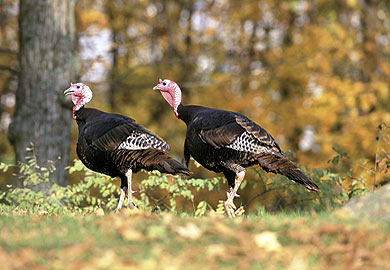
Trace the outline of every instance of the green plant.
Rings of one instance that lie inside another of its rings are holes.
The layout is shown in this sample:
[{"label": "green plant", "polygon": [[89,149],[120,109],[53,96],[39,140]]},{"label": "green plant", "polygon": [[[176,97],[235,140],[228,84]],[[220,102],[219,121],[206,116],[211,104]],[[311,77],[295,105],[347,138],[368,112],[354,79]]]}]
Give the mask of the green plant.
[{"label": "green plant", "polygon": [[[215,189],[218,191],[220,190],[220,182],[227,181],[223,178],[195,179],[196,178],[186,179],[179,176],[174,177],[165,175],[157,171],[153,172],[149,172],[149,177],[140,183],[138,192],[141,200],[135,200],[139,207],[146,209],[151,207],[155,210],[167,210],[177,214],[178,210],[177,207],[176,198],[181,197],[187,200],[190,200],[193,206],[195,216],[201,216],[205,214],[207,209],[212,209],[210,205],[206,202],[202,200],[195,208],[194,203],[194,197],[192,190],[199,191],[203,189],[207,189],[211,191]],[[154,198],[149,191],[158,189],[167,195],[160,198]]]},{"label": "green plant", "polygon": [[[15,210],[28,213],[47,214],[67,214],[74,213],[83,214],[96,212],[100,207],[106,211],[110,211],[114,210],[118,201],[118,187],[113,183],[113,179],[105,175],[93,172],[84,166],[80,160],[74,160],[73,165],[67,168],[70,174],[77,172],[83,172],[85,176],[79,183],[63,187],[58,185],[50,179],[50,175],[55,169],[54,164],[48,168],[40,167],[37,163],[35,156],[27,157],[27,163],[23,164],[19,164],[19,176],[23,181],[23,187],[19,188],[9,185],[6,190],[0,193],[0,211],[7,212]],[[212,209],[210,205],[202,200],[195,208],[194,203],[194,197],[192,190],[208,189],[210,191],[214,189],[219,189],[220,178],[202,179],[185,179],[178,176],[175,177],[164,175],[156,171],[154,172],[149,172],[149,176],[140,183],[138,192],[140,199],[135,199],[137,206],[145,210],[158,211],[169,211],[173,213],[178,213],[176,201],[176,198],[181,197],[192,202],[194,210],[193,215],[198,216],[204,215],[207,209]],[[151,194],[150,190],[158,190],[167,195],[160,198],[156,198]],[[0,163],[0,170],[7,171],[12,165]],[[49,184],[43,187],[42,184]]]},{"label": "green plant", "polygon": [[[55,169],[54,163],[47,168],[41,167],[37,164],[37,159],[33,156],[27,158],[27,162],[19,165],[19,176],[23,181],[23,188],[17,188],[8,185],[6,190],[0,193],[0,211],[7,212],[15,210],[29,213],[50,214],[79,214],[92,213],[102,208],[105,212],[113,211],[118,201],[119,187],[114,183],[114,179],[102,174],[96,173],[86,168],[80,160],[74,160],[73,164],[67,168],[70,174],[77,172],[84,175],[79,183],[62,187],[51,180],[50,175]],[[290,209],[316,211],[323,211],[335,208],[354,196],[367,192],[364,176],[354,180],[347,190],[342,187],[345,177],[332,171],[329,167],[314,169],[303,168],[304,172],[316,183],[320,186],[321,192],[308,192],[301,186],[280,175],[266,174],[259,169],[252,169],[247,172],[253,172],[259,181],[252,181],[244,180],[240,188],[243,189],[248,185],[255,189],[260,183],[265,189],[248,200],[244,206],[246,210],[253,201],[269,192],[275,192],[276,202],[272,208],[276,210],[280,209],[284,211]],[[202,201],[195,205],[193,192],[203,190],[220,192],[220,183],[226,183],[226,178],[218,178],[200,179],[166,175],[156,172],[148,172],[149,176],[138,185],[137,195],[134,199],[138,207],[145,210],[157,212],[166,211],[179,215],[204,216],[209,210],[220,214],[224,214],[224,204],[221,200],[215,210],[207,201]],[[191,204],[193,210],[189,212],[178,208],[177,199]],[[339,150],[335,150],[339,158],[333,158],[331,163],[336,165],[348,155]],[[12,165],[0,163],[0,170],[6,171],[10,169]],[[347,170],[346,175],[352,179],[351,172]]]},{"label": "green plant", "polygon": [[[275,210],[303,210],[320,212],[335,208],[345,202],[348,198],[346,191],[342,187],[343,177],[338,174],[333,172],[327,168],[309,169],[304,167],[303,171],[316,183],[317,183],[321,190],[320,192],[308,192],[303,186],[293,182],[285,177],[280,175],[276,175],[266,174],[259,170],[254,170],[256,177],[261,181],[251,182],[247,182],[254,188],[258,186],[259,182],[264,186],[264,190],[249,199],[245,206],[245,209],[257,199],[262,197],[270,192],[276,193],[275,197],[276,201],[272,207]],[[289,201],[285,199],[289,197]]]},{"label": "green plant", "polygon": [[[85,171],[85,178],[79,183],[63,187],[56,184],[49,176],[55,169],[54,164],[48,168],[40,167],[37,163],[36,156],[26,157],[27,162],[18,164],[19,168],[19,173],[18,177],[23,180],[23,187],[20,188],[9,185],[6,190],[0,193],[0,198],[3,202],[1,209],[17,210],[29,213],[44,214],[63,214],[78,213],[80,214],[94,212],[99,208],[113,209],[116,203],[115,192],[116,188],[113,184],[111,179],[100,174],[97,174],[85,168],[79,160],[75,161],[73,166],[68,168],[71,173],[77,171]],[[90,190],[92,186],[96,187],[100,196],[92,196]],[[8,164],[0,163],[0,167],[4,172],[12,166]],[[43,188],[43,184],[47,184]]]}]

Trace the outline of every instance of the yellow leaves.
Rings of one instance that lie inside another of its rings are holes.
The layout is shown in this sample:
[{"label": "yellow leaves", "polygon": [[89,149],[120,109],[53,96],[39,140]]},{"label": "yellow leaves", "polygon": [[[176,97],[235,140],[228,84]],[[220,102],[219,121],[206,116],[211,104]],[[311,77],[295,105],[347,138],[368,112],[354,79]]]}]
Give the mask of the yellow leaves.
[{"label": "yellow leaves", "polygon": [[257,246],[264,249],[269,252],[274,251],[280,251],[282,247],[277,238],[276,233],[268,231],[264,231],[264,232],[257,234],[254,236],[254,240]]},{"label": "yellow leaves", "polygon": [[356,96],[352,95],[347,95],[345,99],[345,105],[350,108],[354,108],[356,105]]},{"label": "yellow leaves", "polygon": [[314,62],[312,65],[308,65],[309,68],[315,68],[315,70],[328,74],[331,73],[332,69],[331,63],[324,54],[320,53],[319,53],[314,57],[316,58],[310,58],[310,60]]},{"label": "yellow leaves", "polygon": [[360,103],[360,107],[362,111],[366,113],[370,111],[374,108],[376,103],[377,103],[376,96],[372,93],[366,93],[361,95]]},{"label": "yellow leaves", "polygon": [[[375,82],[371,82],[369,86],[369,89],[374,91],[378,96],[378,100],[379,99],[382,101],[388,102],[390,98],[389,95],[390,91],[390,87],[388,83],[383,81],[373,81]],[[388,66],[390,70],[390,65],[388,65]],[[390,76],[390,71],[389,74]]]},{"label": "yellow leaves", "polygon": [[346,0],[348,6],[353,7],[355,7],[357,3],[357,0]]},{"label": "yellow leaves", "polygon": [[346,38],[347,34],[346,29],[340,24],[336,22],[332,22],[334,23],[331,23],[329,28],[333,34],[337,36],[337,38],[342,40]]},{"label": "yellow leaves", "polygon": [[103,28],[107,27],[108,23],[107,18],[105,14],[95,9],[87,9],[89,10],[84,10],[78,17],[77,15],[79,30],[81,31],[85,31],[89,26],[94,25],[100,27],[98,28]]}]

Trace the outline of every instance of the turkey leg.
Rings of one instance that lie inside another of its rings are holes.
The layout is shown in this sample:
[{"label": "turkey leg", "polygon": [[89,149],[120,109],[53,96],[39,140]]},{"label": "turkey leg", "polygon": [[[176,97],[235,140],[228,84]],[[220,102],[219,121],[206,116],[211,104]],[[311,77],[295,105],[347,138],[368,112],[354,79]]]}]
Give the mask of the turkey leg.
[{"label": "turkey leg", "polygon": [[135,208],[136,206],[136,205],[133,199],[132,194],[135,192],[132,189],[132,171],[130,168],[125,174],[127,178],[128,188],[128,194],[127,207],[131,209]]},{"label": "turkey leg", "polygon": [[122,188],[120,188],[120,196],[116,211],[116,212],[120,212],[118,211],[122,208],[125,196],[125,193],[126,187]]}]

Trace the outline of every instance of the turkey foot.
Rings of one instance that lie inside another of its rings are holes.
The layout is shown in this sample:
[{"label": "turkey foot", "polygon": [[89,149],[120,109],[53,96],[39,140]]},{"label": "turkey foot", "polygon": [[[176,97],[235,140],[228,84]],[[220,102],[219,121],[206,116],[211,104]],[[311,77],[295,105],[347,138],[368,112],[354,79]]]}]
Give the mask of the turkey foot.
[{"label": "turkey foot", "polygon": [[128,208],[132,209],[137,208],[135,201],[133,200],[132,193],[135,193],[135,191],[130,190],[128,194],[127,205]]},{"label": "turkey foot", "polygon": [[244,178],[245,174],[245,171],[240,171],[242,172],[237,173],[237,179],[235,185],[233,189],[229,187],[229,191],[227,193],[227,197],[228,197],[224,204],[225,208],[225,215],[229,216],[230,217],[235,217],[238,210],[240,210],[239,212],[240,214],[242,210],[241,207],[236,211],[237,207],[234,205],[233,200],[234,198],[239,196],[237,193],[239,187]]},{"label": "turkey foot", "polygon": [[227,199],[229,200],[226,200],[224,204],[225,208],[225,215],[229,217],[235,217],[235,213],[236,207],[233,202],[234,201]]},{"label": "turkey foot", "polygon": [[229,203],[226,200],[225,205],[225,215],[229,217],[236,217],[244,215],[245,211],[244,207],[242,206],[241,206],[237,209],[233,202]]}]

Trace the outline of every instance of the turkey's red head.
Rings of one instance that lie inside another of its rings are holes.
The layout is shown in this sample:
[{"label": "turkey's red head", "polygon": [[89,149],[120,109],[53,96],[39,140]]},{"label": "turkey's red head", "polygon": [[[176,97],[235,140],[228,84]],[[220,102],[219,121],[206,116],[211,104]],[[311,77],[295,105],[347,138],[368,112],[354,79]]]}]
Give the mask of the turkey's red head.
[{"label": "turkey's red head", "polygon": [[164,98],[170,105],[174,110],[176,117],[178,117],[177,107],[178,107],[181,102],[182,96],[180,87],[173,81],[167,79],[163,80],[159,79],[159,83],[154,87],[153,86],[153,90],[159,90],[160,92]]},{"label": "turkey's red head", "polygon": [[74,105],[73,110],[73,118],[76,119],[75,112],[81,108],[86,104],[92,99],[92,92],[90,88],[86,85],[82,83],[74,83],[76,84],[71,83],[71,86],[67,89],[64,92],[65,95],[72,95],[72,101]]}]

